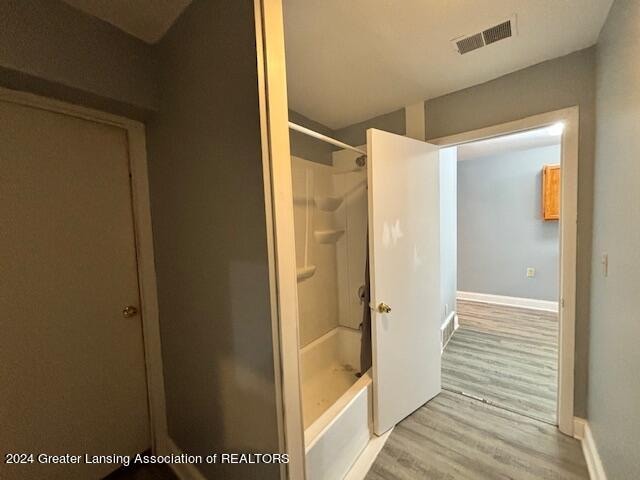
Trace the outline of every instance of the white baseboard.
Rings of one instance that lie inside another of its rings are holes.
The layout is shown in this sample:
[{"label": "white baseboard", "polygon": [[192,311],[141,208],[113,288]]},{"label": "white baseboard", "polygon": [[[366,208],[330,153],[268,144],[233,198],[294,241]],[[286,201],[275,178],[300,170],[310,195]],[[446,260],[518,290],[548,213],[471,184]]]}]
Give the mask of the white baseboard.
[{"label": "white baseboard", "polygon": [[582,418],[574,417],[574,437],[581,441],[583,452],[591,480],[608,480],[602,464],[588,421]]},{"label": "white baseboard", "polygon": [[488,294],[472,292],[457,291],[457,299],[495,304],[509,306],[519,307],[552,312],[558,312],[558,302],[554,301],[541,300],[535,299]]},{"label": "white baseboard", "polygon": [[369,442],[347,474],[344,478],[344,480],[363,480],[366,476],[378,455],[382,449],[393,429],[393,428],[379,436],[373,435]]},{"label": "white baseboard", "polygon": [[[185,463],[181,464],[168,464],[178,478],[181,480],[206,480],[203,474],[192,464]],[[180,455],[184,453],[175,443],[172,439],[167,436],[167,438],[163,439],[165,447],[169,450],[166,454]]]},{"label": "white baseboard", "polygon": [[578,417],[574,417],[573,423],[574,423],[573,433],[573,437],[581,441],[584,439],[584,432],[586,421],[585,419]]}]

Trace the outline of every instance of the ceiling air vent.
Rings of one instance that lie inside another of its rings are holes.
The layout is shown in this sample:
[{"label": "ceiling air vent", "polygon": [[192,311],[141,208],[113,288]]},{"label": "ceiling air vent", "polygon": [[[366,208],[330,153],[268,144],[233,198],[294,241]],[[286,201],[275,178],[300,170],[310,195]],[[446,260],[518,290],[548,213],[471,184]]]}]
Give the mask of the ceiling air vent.
[{"label": "ceiling air vent", "polygon": [[489,27],[480,32],[455,38],[451,41],[456,51],[460,54],[464,54],[502,40],[517,35],[516,22],[516,17],[514,14],[511,18]]},{"label": "ceiling air vent", "polygon": [[511,20],[509,20],[485,30],[482,33],[483,38],[486,45],[487,45],[512,36]]},{"label": "ceiling air vent", "polygon": [[456,41],[457,50],[461,54],[467,53],[474,50],[482,47],[485,45],[484,43],[482,34],[478,33],[468,37],[466,37]]}]

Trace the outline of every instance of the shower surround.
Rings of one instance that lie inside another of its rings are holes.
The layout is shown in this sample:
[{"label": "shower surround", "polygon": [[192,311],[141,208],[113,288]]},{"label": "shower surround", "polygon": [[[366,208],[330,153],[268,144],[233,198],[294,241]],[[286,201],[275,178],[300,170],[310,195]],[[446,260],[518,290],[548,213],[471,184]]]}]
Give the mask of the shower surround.
[{"label": "shower surround", "polygon": [[356,165],[357,152],[342,150],[333,153],[333,167],[292,156],[295,233],[298,282],[299,326],[302,399],[307,457],[307,476],[311,479],[343,478],[369,440],[371,433],[371,378],[369,374],[360,376],[360,325],[363,309],[360,299],[360,289],[364,284],[366,257],[367,204],[366,169]]}]

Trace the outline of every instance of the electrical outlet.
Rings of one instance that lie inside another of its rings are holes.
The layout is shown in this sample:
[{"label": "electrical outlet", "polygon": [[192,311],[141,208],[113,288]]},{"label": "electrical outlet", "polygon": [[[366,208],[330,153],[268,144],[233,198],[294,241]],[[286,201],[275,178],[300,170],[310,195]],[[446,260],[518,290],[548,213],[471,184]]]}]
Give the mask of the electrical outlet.
[{"label": "electrical outlet", "polygon": [[527,267],[526,272],[526,276],[527,278],[531,278],[535,277],[535,268],[531,267]]},{"label": "electrical outlet", "polygon": [[602,272],[604,277],[608,277],[608,255],[607,253],[603,253],[601,258],[602,268]]}]

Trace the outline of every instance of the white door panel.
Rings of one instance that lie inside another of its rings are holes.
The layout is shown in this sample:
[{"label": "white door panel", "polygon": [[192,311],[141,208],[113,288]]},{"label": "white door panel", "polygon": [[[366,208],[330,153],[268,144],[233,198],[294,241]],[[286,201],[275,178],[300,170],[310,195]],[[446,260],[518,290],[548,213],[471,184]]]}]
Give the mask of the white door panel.
[{"label": "white door panel", "polygon": [[[372,129],[367,132],[368,158],[369,226],[371,286],[374,393],[374,429],[377,434],[383,433],[439,393],[441,388],[440,339],[440,240],[439,163],[438,147],[402,136]],[[381,302],[392,307],[389,313],[379,313],[377,307]]]}]

